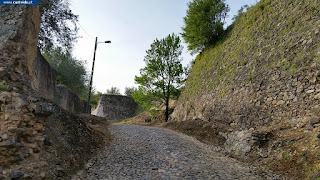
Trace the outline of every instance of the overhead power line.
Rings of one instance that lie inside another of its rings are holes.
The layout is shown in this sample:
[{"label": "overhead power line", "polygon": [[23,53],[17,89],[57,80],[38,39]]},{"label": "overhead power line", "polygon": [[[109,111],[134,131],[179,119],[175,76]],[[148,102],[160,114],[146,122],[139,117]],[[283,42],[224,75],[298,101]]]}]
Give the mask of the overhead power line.
[{"label": "overhead power line", "polygon": [[95,38],[88,33],[81,25],[78,21],[77,23],[80,27],[90,38],[95,39]]}]

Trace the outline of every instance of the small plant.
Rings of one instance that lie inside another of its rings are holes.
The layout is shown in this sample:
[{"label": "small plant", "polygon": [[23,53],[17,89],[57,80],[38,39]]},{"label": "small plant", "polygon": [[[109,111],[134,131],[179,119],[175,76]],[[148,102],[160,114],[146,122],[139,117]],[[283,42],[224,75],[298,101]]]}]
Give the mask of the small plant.
[{"label": "small plant", "polygon": [[254,79],[255,77],[255,73],[254,72],[255,70],[256,69],[251,67],[248,73],[248,75],[247,80],[250,81]]},{"label": "small plant", "polygon": [[309,176],[312,176],[313,174],[313,173],[312,169],[310,169],[305,173]]},{"label": "small plant", "polygon": [[294,26],[295,22],[295,20],[293,20],[293,22],[292,20],[288,26],[289,30],[290,29]]},{"label": "small plant", "polygon": [[0,84],[0,91],[5,91],[7,88],[7,86],[2,84]]},{"label": "small plant", "polygon": [[259,8],[262,12],[269,4],[270,6],[271,1],[269,0],[265,0],[267,1],[264,1],[258,5]]},{"label": "small plant", "polygon": [[287,159],[292,160],[293,156],[292,157],[291,153],[287,152],[284,154],[285,159]]},{"label": "small plant", "polygon": [[285,62],[282,66],[282,68],[284,71],[289,70],[291,66],[290,62]]}]

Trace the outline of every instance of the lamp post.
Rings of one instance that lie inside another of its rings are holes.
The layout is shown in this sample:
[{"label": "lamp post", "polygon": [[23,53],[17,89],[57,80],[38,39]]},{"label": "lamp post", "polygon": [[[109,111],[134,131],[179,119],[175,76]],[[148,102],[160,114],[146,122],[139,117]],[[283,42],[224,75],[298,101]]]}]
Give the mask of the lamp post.
[{"label": "lamp post", "polygon": [[92,86],[93,76],[94,70],[95,60],[97,45],[99,43],[111,43],[111,41],[108,41],[98,42],[98,37],[96,37],[94,51],[93,61],[91,75],[90,81],[89,88],[88,98],[87,105],[86,109],[87,113],[91,113],[90,104],[91,94]]}]

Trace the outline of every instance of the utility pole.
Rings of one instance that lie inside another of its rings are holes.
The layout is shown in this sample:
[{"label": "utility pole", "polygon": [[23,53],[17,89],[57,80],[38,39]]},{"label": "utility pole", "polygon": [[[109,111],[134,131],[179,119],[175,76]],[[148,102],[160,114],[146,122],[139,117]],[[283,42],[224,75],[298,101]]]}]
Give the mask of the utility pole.
[{"label": "utility pole", "polygon": [[111,43],[111,41],[98,42],[98,37],[96,37],[95,42],[94,52],[93,61],[91,75],[89,87],[88,99],[86,108],[86,112],[90,114],[91,114],[91,110],[90,106],[91,96],[92,85],[94,70],[95,60],[96,54],[97,44],[100,43]]}]

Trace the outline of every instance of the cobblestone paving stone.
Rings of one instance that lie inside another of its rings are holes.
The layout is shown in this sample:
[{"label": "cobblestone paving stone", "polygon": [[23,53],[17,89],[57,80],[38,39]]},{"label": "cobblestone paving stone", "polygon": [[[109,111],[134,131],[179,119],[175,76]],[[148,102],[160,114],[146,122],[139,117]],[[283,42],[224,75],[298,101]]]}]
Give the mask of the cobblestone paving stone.
[{"label": "cobblestone paving stone", "polygon": [[214,151],[208,146],[190,137],[165,129],[132,125],[112,125],[110,130],[114,137],[112,144],[96,157],[90,160],[85,169],[72,178],[74,180],[96,180],[100,179],[107,180],[121,180],[132,179],[145,180],[162,179],[166,180],[173,179],[197,179],[201,180],[208,179],[226,180],[228,179],[233,180],[237,179],[246,180],[271,179],[281,179],[281,178],[268,172],[262,171],[257,168],[240,162],[234,159],[227,157],[221,153]]}]

